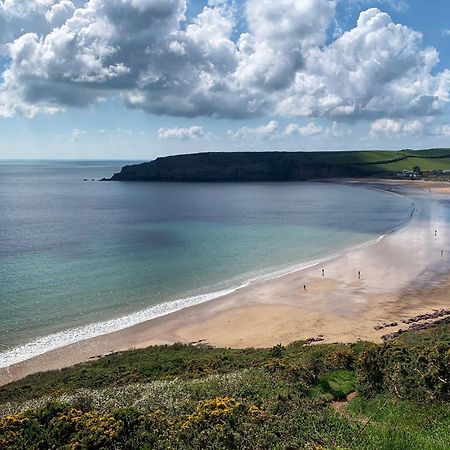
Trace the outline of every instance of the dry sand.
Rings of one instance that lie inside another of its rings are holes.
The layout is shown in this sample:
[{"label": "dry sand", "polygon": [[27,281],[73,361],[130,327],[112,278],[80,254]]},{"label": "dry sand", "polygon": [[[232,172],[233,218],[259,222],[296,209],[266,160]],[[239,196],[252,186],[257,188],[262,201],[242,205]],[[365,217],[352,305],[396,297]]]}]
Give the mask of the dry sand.
[{"label": "dry sand", "polygon": [[263,347],[321,336],[325,342],[352,342],[358,340],[380,341],[383,334],[394,331],[400,327],[376,331],[373,327],[379,323],[396,321],[450,306],[450,228],[444,217],[444,208],[440,202],[450,185],[437,185],[420,182],[377,182],[372,187],[396,190],[412,199],[416,206],[416,213],[408,224],[375,244],[351,252],[320,265],[249,286],[224,297],[119,331],[61,348],[4,369],[0,369],[0,385],[36,372],[62,368],[113,352],[159,344],[205,342],[214,346],[243,348],[248,347]]}]

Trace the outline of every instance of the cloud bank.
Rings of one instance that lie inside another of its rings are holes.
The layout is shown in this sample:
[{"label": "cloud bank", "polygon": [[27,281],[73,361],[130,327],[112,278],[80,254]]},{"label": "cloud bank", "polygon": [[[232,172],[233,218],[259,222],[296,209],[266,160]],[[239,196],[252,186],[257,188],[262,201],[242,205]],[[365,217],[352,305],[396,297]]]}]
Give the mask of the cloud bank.
[{"label": "cloud bank", "polygon": [[[333,120],[354,120],[360,118],[402,120],[438,115],[449,101],[450,71],[432,72],[439,61],[436,50],[423,45],[421,34],[403,25],[394,23],[389,15],[374,7],[361,13],[355,27],[329,42],[328,33],[335,20],[336,2],[331,0],[247,0],[244,9],[248,29],[240,34],[232,1],[213,0],[196,16],[187,23],[187,0],[35,0],[2,0],[0,4],[0,56],[8,61],[0,87],[0,116],[26,115],[32,116],[38,113],[53,113],[72,107],[86,107],[119,95],[127,107],[161,115],[192,117],[208,116],[213,117],[242,118],[269,115],[276,117],[327,117]],[[319,132],[312,128],[292,131],[306,135]]]}]

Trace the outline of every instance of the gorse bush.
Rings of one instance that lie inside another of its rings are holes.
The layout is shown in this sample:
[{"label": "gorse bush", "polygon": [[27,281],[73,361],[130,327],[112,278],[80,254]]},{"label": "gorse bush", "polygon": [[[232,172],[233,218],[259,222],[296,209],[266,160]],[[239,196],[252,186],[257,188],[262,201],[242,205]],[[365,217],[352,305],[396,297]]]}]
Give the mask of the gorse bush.
[{"label": "gorse bush", "polygon": [[433,343],[419,342],[414,346],[407,342],[398,340],[382,346],[368,345],[359,358],[357,364],[357,372],[360,392],[369,398],[375,394],[387,391],[398,398],[414,400],[419,403],[426,403],[432,401],[450,401],[450,336],[444,333],[438,341]]},{"label": "gorse bush", "polygon": [[132,408],[125,408],[106,413],[92,411],[84,412],[64,404],[50,404],[44,408],[12,416],[8,416],[0,420],[0,448],[5,449],[32,448],[46,449],[51,448],[85,449],[136,448],[206,448],[211,445],[215,448],[229,447],[242,441],[238,436],[240,427],[260,424],[269,417],[262,409],[255,405],[229,397],[216,397],[198,402],[187,412],[170,416],[158,410],[146,412]]}]

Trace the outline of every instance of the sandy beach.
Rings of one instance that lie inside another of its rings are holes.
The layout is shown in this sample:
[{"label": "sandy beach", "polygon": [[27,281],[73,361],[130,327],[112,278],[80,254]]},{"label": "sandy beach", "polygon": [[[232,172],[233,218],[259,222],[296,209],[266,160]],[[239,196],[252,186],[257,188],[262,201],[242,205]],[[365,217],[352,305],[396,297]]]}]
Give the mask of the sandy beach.
[{"label": "sandy beach", "polygon": [[[40,371],[59,369],[113,352],[159,344],[184,343],[206,343],[213,346],[242,348],[271,346],[311,338],[319,338],[326,342],[352,342],[358,340],[380,341],[382,336],[405,326],[401,321],[408,318],[435,310],[450,307],[450,225],[445,218],[445,207],[440,203],[450,195],[450,184],[443,183],[382,181],[351,181],[373,188],[391,190],[407,197],[414,203],[411,220],[404,226],[372,245],[366,246],[313,267],[249,286],[224,297],[116,332],[76,343],[0,370],[0,385]],[[398,325],[376,331],[376,325],[394,322]]]}]

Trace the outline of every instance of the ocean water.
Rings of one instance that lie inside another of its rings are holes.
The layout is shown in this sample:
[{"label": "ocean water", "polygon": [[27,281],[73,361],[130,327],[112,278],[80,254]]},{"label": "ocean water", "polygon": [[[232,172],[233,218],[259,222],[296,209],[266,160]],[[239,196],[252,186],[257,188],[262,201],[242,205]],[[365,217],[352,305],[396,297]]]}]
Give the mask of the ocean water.
[{"label": "ocean water", "polygon": [[70,342],[130,325],[193,304],[209,300],[253,280],[302,266],[374,240],[399,226],[410,217],[412,205],[406,198],[385,192],[325,183],[248,183],[228,184],[100,182],[91,180],[109,176],[127,162],[82,161],[34,162],[0,161],[0,368]]}]

